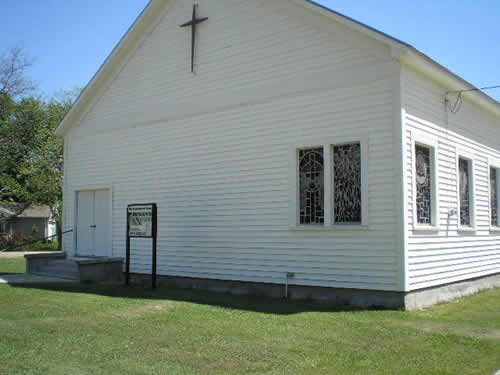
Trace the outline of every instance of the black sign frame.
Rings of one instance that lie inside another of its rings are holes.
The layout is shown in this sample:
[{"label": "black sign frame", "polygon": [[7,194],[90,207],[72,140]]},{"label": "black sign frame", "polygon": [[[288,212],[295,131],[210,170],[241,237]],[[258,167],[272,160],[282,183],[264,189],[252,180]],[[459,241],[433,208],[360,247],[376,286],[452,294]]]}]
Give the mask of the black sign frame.
[{"label": "black sign frame", "polygon": [[[129,285],[130,279],[130,260],[131,256],[130,245],[130,238],[152,238],[152,288],[155,289],[156,287],[157,271],[157,203],[148,203],[146,204],[131,204],[127,206],[126,211],[126,260],[125,281],[126,285]],[[152,221],[151,236],[130,236],[130,217],[129,208],[136,207],[146,207],[151,205],[152,215]]]}]

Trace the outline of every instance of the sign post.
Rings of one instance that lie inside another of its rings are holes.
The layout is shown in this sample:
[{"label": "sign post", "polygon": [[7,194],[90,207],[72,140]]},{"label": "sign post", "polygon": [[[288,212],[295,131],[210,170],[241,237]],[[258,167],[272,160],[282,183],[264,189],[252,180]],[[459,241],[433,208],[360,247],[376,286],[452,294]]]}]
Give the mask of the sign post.
[{"label": "sign post", "polygon": [[154,202],[150,204],[132,204],[127,206],[127,228],[126,251],[126,285],[129,285],[130,267],[130,238],[152,238],[152,289],[156,288],[157,253],[157,206]]}]

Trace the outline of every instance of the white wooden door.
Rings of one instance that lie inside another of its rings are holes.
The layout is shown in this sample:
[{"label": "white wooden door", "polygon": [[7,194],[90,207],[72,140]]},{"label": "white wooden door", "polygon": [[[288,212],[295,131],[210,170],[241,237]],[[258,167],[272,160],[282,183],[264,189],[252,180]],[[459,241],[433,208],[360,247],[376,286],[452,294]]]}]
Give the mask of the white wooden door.
[{"label": "white wooden door", "polygon": [[110,207],[109,190],[98,190],[94,192],[94,256],[108,256],[110,243],[109,239],[110,211]]},{"label": "white wooden door", "polygon": [[93,218],[94,196],[94,191],[83,191],[78,193],[77,202],[77,256],[93,256]]},{"label": "white wooden door", "polygon": [[97,190],[93,191],[82,191],[78,193],[77,214],[77,256],[108,256],[110,243],[109,239],[110,207],[110,203],[109,190]]}]

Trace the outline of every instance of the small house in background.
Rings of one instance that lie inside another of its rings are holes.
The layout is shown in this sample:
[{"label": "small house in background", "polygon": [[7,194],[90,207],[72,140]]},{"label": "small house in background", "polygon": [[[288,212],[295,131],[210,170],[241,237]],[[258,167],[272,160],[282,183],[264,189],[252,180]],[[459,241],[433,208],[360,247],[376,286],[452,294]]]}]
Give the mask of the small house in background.
[{"label": "small house in background", "polygon": [[[21,236],[26,238],[39,239],[48,237],[56,234],[56,223],[48,206],[35,206],[27,209],[20,215],[13,218],[4,223],[0,223],[0,236],[4,237]],[[10,216],[14,213],[6,208],[0,207],[0,216]]]},{"label": "small house in background", "polygon": [[[200,0],[198,5],[182,0],[152,0],[94,77],[56,131],[64,140],[64,230],[74,229],[63,238],[63,247],[68,257],[126,257],[127,205],[156,202],[158,209],[158,271],[160,283],[226,291],[256,293],[297,298],[316,298],[354,305],[417,308],[500,284],[500,222],[497,215],[500,180],[500,103],[410,45],[338,13],[306,0]],[[151,274],[151,240],[132,238],[130,268],[136,281]]]}]

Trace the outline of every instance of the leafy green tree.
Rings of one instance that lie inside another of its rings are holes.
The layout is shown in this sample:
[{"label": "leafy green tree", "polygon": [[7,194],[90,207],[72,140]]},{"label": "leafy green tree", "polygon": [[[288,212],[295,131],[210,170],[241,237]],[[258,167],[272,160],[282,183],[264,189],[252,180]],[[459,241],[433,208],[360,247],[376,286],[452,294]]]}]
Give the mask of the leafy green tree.
[{"label": "leafy green tree", "polygon": [[55,136],[54,131],[71,107],[73,101],[79,93],[79,89],[59,93],[58,97],[47,101],[37,97],[29,96],[35,89],[35,85],[25,74],[32,65],[34,60],[27,56],[22,45],[16,45],[0,55],[0,208],[7,208],[7,214],[0,215],[0,223],[19,215],[31,205],[48,205],[54,215],[60,223],[62,201],[63,155],[63,140]]},{"label": "leafy green tree", "polygon": [[[54,131],[72,105],[70,100],[60,101],[54,100],[46,102],[38,98],[23,98],[17,103],[4,96],[4,100],[0,100],[0,113],[3,113],[0,123],[0,204],[10,209],[14,216],[21,214],[25,209],[32,205],[47,205],[51,207],[54,214],[58,215],[62,199],[63,149],[62,139],[55,136]],[[5,220],[11,217],[7,217],[0,220]]]}]

